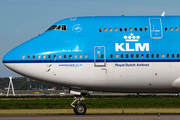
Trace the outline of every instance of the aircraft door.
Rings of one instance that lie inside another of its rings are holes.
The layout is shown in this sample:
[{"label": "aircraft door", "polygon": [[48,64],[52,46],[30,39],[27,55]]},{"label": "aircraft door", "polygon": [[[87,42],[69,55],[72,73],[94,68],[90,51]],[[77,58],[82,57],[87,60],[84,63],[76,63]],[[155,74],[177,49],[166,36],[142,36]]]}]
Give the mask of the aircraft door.
[{"label": "aircraft door", "polygon": [[94,66],[97,67],[105,67],[106,63],[106,56],[105,52],[106,54],[105,50],[105,46],[95,46],[94,49]]},{"label": "aircraft door", "polygon": [[149,18],[150,33],[151,38],[156,39],[161,39],[163,37],[162,24],[161,19],[159,18]]}]

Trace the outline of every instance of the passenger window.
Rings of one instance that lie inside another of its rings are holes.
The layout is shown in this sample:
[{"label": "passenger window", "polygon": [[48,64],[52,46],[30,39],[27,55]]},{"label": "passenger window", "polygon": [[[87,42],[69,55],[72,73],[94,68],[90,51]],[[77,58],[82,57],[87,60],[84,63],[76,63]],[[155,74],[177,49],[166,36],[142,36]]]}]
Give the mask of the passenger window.
[{"label": "passenger window", "polygon": [[159,54],[156,54],[156,57],[159,58]]},{"label": "passenger window", "polygon": [[28,54],[27,59],[30,59],[30,55],[29,56]]},{"label": "passenger window", "polygon": [[61,57],[63,56],[59,55],[59,59],[63,58]]},{"label": "passenger window", "polygon": [[56,57],[56,55],[53,55],[54,60]]},{"label": "passenger window", "polygon": [[144,58],[144,54],[141,54],[141,58]]},{"label": "passenger window", "polygon": [[79,56],[80,60],[82,58],[82,54],[80,54]]},{"label": "passenger window", "polygon": [[179,58],[180,56],[179,54],[177,54],[177,58]]},{"label": "passenger window", "polygon": [[100,27],[99,32],[102,32],[102,29]]},{"label": "passenger window", "polygon": [[41,59],[41,55],[38,55],[38,59]]},{"label": "passenger window", "polygon": [[166,55],[162,54],[162,58],[166,57],[164,56]]},{"label": "passenger window", "polygon": [[123,54],[121,54],[121,58],[123,58]]},{"label": "passenger window", "polygon": [[129,56],[130,55],[126,54],[126,58],[129,58]]},{"label": "passenger window", "polygon": [[32,58],[35,59],[35,55],[33,55]]},{"label": "passenger window", "polygon": [[178,31],[178,28],[176,26],[175,31]]},{"label": "passenger window", "polygon": [[109,28],[109,31],[112,32],[112,28]]},{"label": "passenger window", "polygon": [[149,58],[149,54],[146,54],[146,58]]},{"label": "passenger window", "polygon": [[104,58],[104,56],[105,55],[101,54],[101,58]]},{"label": "passenger window", "polygon": [[43,59],[46,59],[46,55],[43,55]]},{"label": "passenger window", "polygon": [[154,58],[154,54],[151,54],[151,58]]},{"label": "passenger window", "polygon": [[136,54],[136,58],[139,58],[139,54]]},{"label": "passenger window", "polygon": [[131,54],[131,58],[134,58],[134,54]]},{"label": "passenger window", "polygon": [[148,31],[148,28],[145,28],[145,31]]},{"label": "passenger window", "polygon": [[142,27],[141,29],[140,27],[140,31],[143,31]]},{"label": "passenger window", "polygon": [[107,32],[107,28],[104,28],[104,32]]},{"label": "passenger window", "polygon": [[168,31],[168,28],[165,28],[165,31]]},{"label": "passenger window", "polygon": [[172,58],[176,57],[174,56],[176,55],[172,54]]},{"label": "passenger window", "polygon": [[22,55],[22,59],[25,59],[25,55]]},{"label": "passenger window", "polygon": [[115,57],[118,58],[118,54],[117,53]]},{"label": "passenger window", "polygon": [[130,28],[129,31],[132,31],[132,28]]},{"label": "passenger window", "polygon": [[136,31],[139,29],[135,28],[135,32]]},{"label": "passenger window", "polygon": [[171,26],[170,31],[173,31],[173,28]]},{"label": "passenger window", "polygon": [[167,58],[171,57],[169,56],[171,55],[167,54]]},{"label": "passenger window", "polygon": [[110,58],[113,58],[113,54],[110,54]]},{"label": "passenger window", "polygon": [[117,28],[114,28],[114,31],[117,32]]},{"label": "passenger window", "polygon": [[69,56],[70,60],[72,57],[71,53]]},{"label": "passenger window", "polygon": [[85,54],[85,58],[88,58],[88,56],[89,55]]},{"label": "passenger window", "polygon": [[74,56],[75,60],[77,57],[76,53]]},{"label": "passenger window", "polygon": [[68,56],[64,55],[64,59],[68,58],[66,57]]},{"label": "passenger window", "polygon": [[51,55],[48,55],[49,60],[51,57]]},{"label": "passenger window", "polygon": [[118,29],[121,31],[122,31],[122,28]]},{"label": "passenger window", "polygon": [[127,28],[124,28],[124,31],[127,31]]}]

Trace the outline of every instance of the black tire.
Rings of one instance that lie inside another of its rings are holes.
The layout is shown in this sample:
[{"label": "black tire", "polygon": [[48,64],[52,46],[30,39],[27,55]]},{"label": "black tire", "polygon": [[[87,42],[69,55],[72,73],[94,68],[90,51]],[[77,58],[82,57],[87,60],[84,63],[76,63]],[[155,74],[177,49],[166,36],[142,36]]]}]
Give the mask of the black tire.
[{"label": "black tire", "polygon": [[86,106],[84,104],[80,103],[78,104],[76,104],[74,108],[74,113],[77,115],[84,115],[86,112]]}]

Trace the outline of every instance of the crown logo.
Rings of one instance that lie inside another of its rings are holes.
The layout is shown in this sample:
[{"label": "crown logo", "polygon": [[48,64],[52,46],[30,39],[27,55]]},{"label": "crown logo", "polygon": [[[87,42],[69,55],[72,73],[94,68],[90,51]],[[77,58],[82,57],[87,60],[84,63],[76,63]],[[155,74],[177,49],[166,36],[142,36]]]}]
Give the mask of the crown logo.
[{"label": "crown logo", "polygon": [[124,38],[126,41],[138,41],[140,38],[140,36],[134,36],[132,33],[128,36],[125,35]]}]

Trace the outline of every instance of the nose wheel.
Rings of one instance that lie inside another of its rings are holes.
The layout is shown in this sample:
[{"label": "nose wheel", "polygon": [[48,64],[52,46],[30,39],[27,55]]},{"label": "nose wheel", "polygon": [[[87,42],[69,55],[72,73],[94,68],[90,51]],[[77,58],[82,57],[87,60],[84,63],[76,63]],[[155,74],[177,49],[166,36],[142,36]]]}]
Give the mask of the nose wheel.
[{"label": "nose wheel", "polygon": [[77,115],[84,115],[86,112],[86,106],[84,104],[80,103],[78,104],[76,104],[74,108],[74,113]]},{"label": "nose wheel", "polygon": [[[74,109],[74,113],[77,115],[84,115],[86,112],[86,106],[84,104],[80,103],[82,100],[85,100],[83,96],[77,96],[73,97],[76,99],[71,103],[71,105]],[[77,104],[75,106],[73,105],[77,100]]]}]

